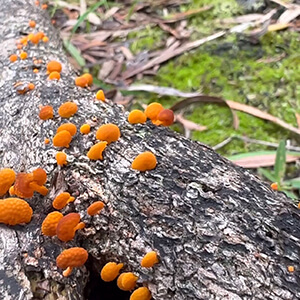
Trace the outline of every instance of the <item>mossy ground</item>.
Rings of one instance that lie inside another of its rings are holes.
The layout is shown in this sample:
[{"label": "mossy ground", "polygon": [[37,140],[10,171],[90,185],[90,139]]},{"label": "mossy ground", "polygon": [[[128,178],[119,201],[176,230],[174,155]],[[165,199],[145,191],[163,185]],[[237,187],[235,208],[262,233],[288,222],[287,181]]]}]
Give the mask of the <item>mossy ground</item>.
[{"label": "mossy ground", "polygon": [[[162,86],[173,87],[183,91],[199,91],[206,94],[218,96],[253,106],[272,114],[295,126],[296,122],[295,113],[299,113],[300,101],[300,88],[297,84],[300,80],[300,74],[299,70],[300,56],[298,49],[299,41],[299,35],[291,30],[267,33],[255,44],[243,37],[232,34],[220,39],[207,43],[195,50],[184,54],[165,63],[160,69],[155,77],[146,77],[141,82]],[[192,138],[211,145],[216,145],[231,135],[245,135],[255,139],[276,142],[283,138],[292,138],[291,133],[271,123],[243,113],[238,113],[240,125],[238,130],[234,130],[232,124],[232,116],[228,109],[214,104],[204,104],[191,108],[187,108],[185,117],[199,124],[208,126],[208,130],[203,132],[194,132]],[[198,14],[188,20],[188,28],[193,29],[192,39],[198,39],[218,31],[222,26],[220,20],[244,13],[239,5],[233,0],[215,0],[211,10]],[[137,34],[130,35],[135,40],[131,45],[131,50],[135,53],[144,50],[159,49],[162,45],[161,40],[167,36],[159,27],[149,27]],[[226,155],[263,149],[263,147],[253,144],[246,144],[241,141],[235,140],[218,151]],[[138,92],[137,97],[140,101],[148,103],[155,100],[168,107],[181,99],[171,97],[160,97]],[[194,0],[192,4],[181,7],[181,11],[201,7],[212,3],[208,0]],[[260,62],[273,59],[273,62]]]}]

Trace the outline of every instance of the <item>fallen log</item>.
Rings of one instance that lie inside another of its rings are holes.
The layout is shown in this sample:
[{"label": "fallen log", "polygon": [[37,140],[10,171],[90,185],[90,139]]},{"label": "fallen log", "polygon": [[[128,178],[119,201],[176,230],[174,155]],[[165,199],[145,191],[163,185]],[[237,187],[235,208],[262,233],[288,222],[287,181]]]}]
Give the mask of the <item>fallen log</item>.
[{"label": "fallen log", "polygon": [[[127,115],[123,108],[110,102],[95,101],[95,95],[86,89],[75,87],[74,82],[75,74],[62,49],[62,44],[45,11],[31,1],[0,0],[0,96],[0,168],[12,168],[17,172],[28,172],[38,167],[47,170],[49,194],[44,197],[36,195],[28,201],[34,212],[32,220],[28,225],[7,226],[0,223],[0,299],[129,299],[129,293],[119,291],[114,282],[110,284],[102,282],[98,274],[107,261],[124,262],[123,271],[132,271],[139,276],[138,286],[148,286],[154,299],[273,299],[300,299],[299,257],[300,219],[296,206],[281,193],[275,192],[248,171],[233,164],[213,151],[210,147],[187,139],[165,128],[155,126],[148,121],[145,125],[132,125],[127,122]],[[69,120],[79,128],[83,123],[90,122],[92,129],[89,135],[76,134],[66,152],[68,156],[68,165],[62,168],[57,166],[55,158],[56,149],[50,144],[43,143],[45,138],[52,139],[58,126],[64,122],[57,114],[53,120],[41,121],[38,117],[39,105],[52,105],[56,113],[59,106],[67,100],[71,100],[78,104],[78,112]],[[74,240],[64,243],[57,239],[43,236],[40,229],[45,216],[52,210],[53,197],[62,191],[67,191],[77,199],[61,212],[79,212],[87,228],[77,232]],[[103,123],[113,123],[118,125],[121,131],[121,139],[105,148],[103,161],[90,161],[85,154],[96,141],[94,132]],[[85,266],[74,270],[71,276],[65,278],[54,262],[63,249],[79,246],[88,250],[89,258]],[[29,18],[36,21],[36,30],[44,32],[49,38],[49,42],[26,46],[27,59],[11,63],[8,56],[17,52],[15,41],[32,30],[28,26]],[[159,162],[154,170],[143,172],[133,170],[129,167],[136,155],[147,150],[153,152]],[[61,81],[47,81],[46,63],[51,60],[59,60],[63,66]],[[159,254],[159,263],[149,269],[142,268],[139,263],[144,254],[153,249]],[[100,215],[89,217],[86,213],[87,207],[96,200],[103,200],[106,205]],[[16,91],[19,82],[26,85],[31,81],[35,85],[34,89],[21,95]],[[288,266],[294,266],[295,272],[288,272]],[[33,73],[33,68],[39,68],[39,73]]]}]

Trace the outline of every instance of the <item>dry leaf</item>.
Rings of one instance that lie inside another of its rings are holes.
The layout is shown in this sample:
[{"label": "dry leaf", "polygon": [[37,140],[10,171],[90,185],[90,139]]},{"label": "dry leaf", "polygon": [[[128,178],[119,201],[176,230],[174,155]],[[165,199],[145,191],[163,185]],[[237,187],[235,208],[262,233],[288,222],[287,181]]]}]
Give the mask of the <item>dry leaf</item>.
[{"label": "dry leaf", "polygon": [[298,5],[293,5],[293,7],[287,10],[279,17],[278,22],[279,23],[286,24],[284,23],[289,23],[299,16],[300,14],[300,6]]},{"label": "dry leaf", "polygon": [[268,32],[277,31],[285,29],[289,27],[291,25],[288,23],[277,23],[275,24],[269,25],[268,28]]},{"label": "dry leaf", "polygon": [[98,74],[98,79],[103,80],[105,80],[109,75],[111,73],[115,66],[115,64],[114,60],[109,60],[105,61],[102,65],[102,68],[100,70]]}]

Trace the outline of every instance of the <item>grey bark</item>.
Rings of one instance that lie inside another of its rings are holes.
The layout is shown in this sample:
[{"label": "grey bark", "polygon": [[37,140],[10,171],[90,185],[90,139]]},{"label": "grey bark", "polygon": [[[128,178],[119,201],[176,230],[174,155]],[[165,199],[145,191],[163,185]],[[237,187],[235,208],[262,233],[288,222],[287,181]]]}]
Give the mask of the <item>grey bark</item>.
[{"label": "grey bark", "polygon": [[[65,56],[58,34],[52,27],[48,16],[30,1],[0,0],[0,167],[11,167],[17,172],[43,167],[47,171],[50,193],[45,197],[35,196],[28,200],[35,213],[29,225],[9,227],[0,224],[0,299],[84,299],[84,292],[91,270],[98,271],[108,261],[124,262],[123,271],[135,271],[139,276],[138,286],[148,286],[154,299],[300,299],[299,270],[299,254],[300,222],[299,213],[295,205],[281,193],[275,192],[248,171],[234,165],[207,146],[187,139],[165,128],[157,127],[148,122],[144,125],[130,125],[126,120],[126,114],[121,106],[94,101],[94,93],[74,86],[75,74]],[[51,104],[56,109],[67,100],[72,100],[78,104],[78,113],[69,120],[79,127],[86,122],[92,123],[92,131],[87,137],[77,133],[67,152],[69,164],[61,169],[56,164],[54,146],[44,144],[44,139],[53,137],[57,127],[64,121],[56,115],[55,120],[43,121],[38,119],[39,105]],[[76,201],[66,207],[62,213],[79,212],[86,225],[71,242],[63,243],[56,238],[49,238],[41,236],[40,227],[46,215],[53,210],[51,206],[54,195],[61,191],[68,191],[76,197]],[[105,152],[103,161],[92,162],[87,159],[86,154],[91,145],[95,144],[95,131],[100,125],[108,122],[115,123],[120,127],[122,135],[119,141],[108,146]],[[38,31],[44,31],[50,40],[49,44],[27,47],[29,59],[11,64],[8,59],[9,55],[16,52],[15,40],[28,31],[28,19],[36,20]],[[62,273],[55,265],[55,259],[62,250],[74,246],[83,246],[89,253],[89,267],[76,268],[70,278],[63,278]],[[146,150],[152,151],[157,156],[158,164],[155,170],[142,173],[130,169],[130,164],[137,154]],[[53,58],[63,63],[62,79],[58,82],[46,80],[46,63]],[[148,270],[140,268],[140,259],[147,251],[155,249],[159,254],[160,263]],[[90,218],[85,212],[90,203],[101,198],[107,205],[100,215]],[[13,85],[20,81],[25,83],[33,82],[37,88],[24,95],[18,95]],[[33,74],[33,56],[43,60],[38,74]],[[287,265],[293,265],[296,271],[292,274],[287,271]]]}]

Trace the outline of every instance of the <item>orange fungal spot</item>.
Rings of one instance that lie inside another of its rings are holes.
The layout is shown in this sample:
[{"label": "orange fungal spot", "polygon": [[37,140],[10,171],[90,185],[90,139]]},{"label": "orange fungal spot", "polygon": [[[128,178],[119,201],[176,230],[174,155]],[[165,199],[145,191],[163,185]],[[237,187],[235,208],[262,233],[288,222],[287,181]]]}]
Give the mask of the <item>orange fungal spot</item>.
[{"label": "orange fungal spot", "polygon": [[49,144],[50,143],[50,139],[46,138],[45,138],[44,142],[45,144]]},{"label": "orange fungal spot", "polygon": [[83,265],[84,265],[88,258],[88,253],[84,248],[78,247],[74,247],[63,251],[56,259],[57,268],[58,267],[62,269],[66,269],[63,273],[64,276],[69,276],[71,273],[73,268],[75,267],[79,267]]},{"label": "orange fungal spot", "polygon": [[80,128],[80,132],[83,134],[87,134],[90,133],[90,125],[88,124],[83,124]]},{"label": "orange fungal spot", "polygon": [[75,199],[75,198],[71,196],[68,192],[62,192],[64,193],[60,193],[54,200],[52,204],[54,208],[59,210],[64,208],[67,204],[74,201]]},{"label": "orange fungal spot", "polygon": [[141,261],[141,265],[142,267],[149,268],[153,267],[153,265],[159,262],[157,255],[158,254],[154,251],[150,251],[152,252],[149,252],[145,255]]},{"label": "orange fungal spot", "polygon": [[96,139],[103,141],[105,141],[109,144],[118,140],[120,137],[121,136],[120,131],[117,125],[109,123],[110,124],[105,124],[99,127],[99,128],[96,133]]},{"label": "orange fungal spot", "polygon": [[56,61],[50,61],[47,65],[47,72],[49,73],[53,72],[57,72],[60,73],[62,69],[62,66],[60,62]]},{"label": "orange fungal spot", "polygon": [[20,58],[21,60],[25,60],[28,56],[28,54],[27,53],[23,51],[23,52],[20,53]]},{"label": "orange fungal spot", "polygon": [[103,281],[108,282],[112,281],[117,278],[122,267],[123,267],[123,263],[120,263],[118,264],[114,262],[109,262],[103,267],[100,274]]},{"label": "orange fungal spot", "polygon": [[133,290],[136,284],[136,282],[138,278],[139,277],[135,275],[131,272],[126,272],[128,273],[123,273],[119,276],[117,281],[117,285],[121,290],[125,291],[129,291]]},{"label": "orange fungal spot", "polygon": [[44,10],[46,10],[48,7],[48,5],[46,4],[42,4],[41,8]]},{"label": "orange fungal spot", "polygon": [[15,181],[16,176],[14,171],[13,170],[8,168],[3,168],[5,169],[0,170],[0,197],[6,194]]},{"label": "orange fungal spot", "polygon": [[103,90],[99,90],[96,94],[96,99],[104,102],[105,100],[105,96]]},{"label": "orange fungal spot", "polygon": [[56,160],[58,165],[61,166],[62,166],[67,164],[67,155],[63,152],[57,152],[56,155]]},{"label": "orange fungal spot", "polygon": [[50,40],[49,39],[47,36],[44,36],[42,39],[43,42],[46,43]]},{"label": "orange fungal spot", "polygon": [[55,236],[56,234],[56,229],[59,221],[63,218],[63,214],[59,212],[55,211],[50,213],[49,213],[44,220],[41,228],[43,235],[48,236]]},{"label": "orange fungal spot", "polygon": [[31,90],[32,90],[36,87],[35,86],[33,83],[29,83],[28,85],[28,89]]},{"label": "orange fungal spot", "polygon": [[34,28],[36,26],[36,22],[34,20],[30,20],[29,22],[29,26],[32,28]]},{"label": "orange fungal spot", "polygon": [[157,119],[159,121],[165,126],[169,126],[173,124],[174,120],[174,114],[172,110],[168,109],[164,109],[158,114]]},{"label": "orange fungal spot", "polygon": [[103,158],[102,154],[107,145],[107,142],[105,141],[103,142],[99,142],[91,147],[87,154],[88,158],[91,160],[103,160]]},{"label": "orange fungal spot", "polygon": [[65,118],[69,118],[75,114],[77,112],[78,108],[76,104],[77,103],[71,102],[65,102],[59,107],[58,112],[61,117]]},{"label": "orange fungal spot", "polygon": [[56,132],[57,133],[61,131],[66,130],[72,135],[70,136],[74,136],[76,134],[77,130],[76,126],[72,123],[64,123],[66,124],[61,124],[63,125],[59,126]]},{"label": "orange fungal spot", "polygon": [[270,187],[274,190],[278,190],[278,183],[275,182],[271,184]]},{"label": "orange fungal spot", "polygon": [[21,199],[17,198],[7,198],[0,201],[0,223],[3,223],[9,225],[15,225],[25,223],[29,223],[31,220],[33,211],[32,210],[32,209],[27,202]]},{"label": "orange fungal spot", "polygon": [[288,266],[288,272],[293,273],[295,270],[294,266]]},{"label": "orange fungal spot", "polygon": [[40,71],[36,68],[34,68],[33,71],[34,73],[38,73]]},{"label": "orange fungal spot", "polygon": [[76,77],[75,80],[75,85],[83,88],[87,86],[88,84],[87,79],[81,76],[80,77]]},{"label": "orange fungal spot", "polygon": [[158,116],[159,113],[164,109],[162,105],[160,103],[154,102],[150,104],[149,104],[145,110],[145,113],[148,119],[149,118],[151,120],[156,120]]},{"label": "orange fungal spot", "polygon": [[147,118],[144,112],[141,111],[136,109],[136,110],[131,111],[129,115],[128,116],[128,122],[132,124],[143,123],[145,123],[147,119]]},{"label": "orange fungal spot", "polygon": [[152,296],[148,288],[146,287],[140,287],[133,292],[130,297],[130,300],[150,300]]},{"label": "orange fungal spot", "polygon": [[49,80],[60,80],[60,73],[56,71],[54,71],[50,73],[48,77]]},{"label": "orange fungal spot", "polygon": [[12,54],[9,58],[10,62],[13,62],[17,61],[18,58],[16,54]]},{"label": "orange fungal spot", "polygon": [[68,130],[62,130],[55,135],[53,139],[53,145],[56,147],[64,147],[68,148],[70,143],[72,139],[72,137]]},{"label": "orange fungal spot", "polygon": [[104,208],[105,204],[101,201],[97,201],[93,203],[88,207],[87,212],[90,216],[93,216],[97,214]]},{"label": "orange fungal spot", "polygon": [[45,120],[52,119],[53,117],[54,112],[53,111],[53,107],[49,105],[46,105],[41,108],[39,113],[39,117],[41,120]]},{"label": "orange fungal spot", "polygon": [[40,3],[39,0],[36,0],[35,3],[36,6],[39,6]]},{"label": "orange fungal spot", "polygon": [[93,77],[90,73],[86,73],[81,76],[81,77],[86,79],[88,86],[91,86],[93,83]]},{"label": "orange fungal spot", "polygon": [[132,163],[131,168],[136,170],[143,171],[151,170],[155,168],[157,163],[157,162],[156,158],[154,154],[148,151],[145,152],[140,154],[136,157]]}]

